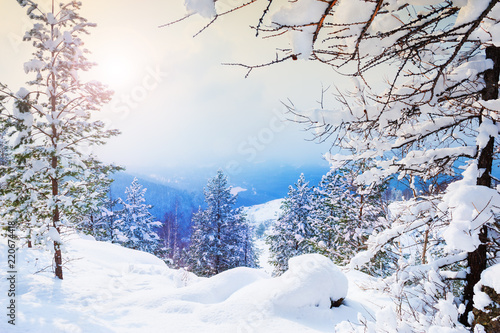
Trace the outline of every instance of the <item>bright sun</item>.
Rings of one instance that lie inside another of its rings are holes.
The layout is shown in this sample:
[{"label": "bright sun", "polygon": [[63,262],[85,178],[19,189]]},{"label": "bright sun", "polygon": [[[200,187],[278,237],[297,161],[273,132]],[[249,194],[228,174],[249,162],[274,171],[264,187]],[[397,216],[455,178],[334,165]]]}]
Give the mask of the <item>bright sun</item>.
[{"label": "bright sun", "polygon": [[110,27],[102,29],[88,45],[92,53],[88,58],[98,63],[92,70],[93,78],[109,86],[111,90],[118,91],[122,89],[128,89],[132,86],[141,83],[144,76],[148,74],[147,68],[159,63],[161,58],[157,55],[157,51],[154,44],[147,42],[145,36],[132,29],[120,27]]},{"label": "bright sun", "polygon": [[108,85],[113,89],[126,84],[130,82],[132,78],[134,70],[134,66],[130,60],[126,58],[118,56],[115,57],[109,56],[98,63],[98,69],[102,82]]}]

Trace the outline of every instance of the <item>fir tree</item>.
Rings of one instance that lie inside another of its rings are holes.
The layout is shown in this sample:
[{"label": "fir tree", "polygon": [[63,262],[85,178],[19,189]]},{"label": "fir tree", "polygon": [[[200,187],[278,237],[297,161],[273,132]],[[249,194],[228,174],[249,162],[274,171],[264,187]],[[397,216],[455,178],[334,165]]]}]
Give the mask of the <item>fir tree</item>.
[{"label": "fir tree", "polygon": [[278,275],[282,273],[288,269],[288,259],[306,253],[311,253],[313,249],[308,240],[313,237],[314,233],[313,229],[310,223],[309,217],[312,207],[312,199],[311,190],[302,173],[295,186],[290,186],[287,196],[283,202],[281,209],[281,214],[271,231],[266,241],[270,246],[270,262],[275,268],[274,273]]},{"label": "fir tree", "polygon": [[111,195],[111,189],[110,185],[113,180],[108,178],[108,179],[99,184],[103,187],[99,193],[101,193],[101,198],[97,205],[90,208],[85,215],[82,215],[81,220],[77,222],[76,227],[79,230],[94,237],[97,241],[112,241],[113,237],[114,222],[116,217],[114,211],[115,207],[118,203],[118,199],[113,199]]},{"label": "fir tree", "polygon": [[228,185],[227,178],[220,169],[214,178],[209,180],[204,192],[207,207],[204,211],[200,209],[193,215],[192,222],[193,228],[189,253],[189,261],[191,270],[197,274],[205,276],[213,275],[234,267],[241,266],[256,267],[255,252],[253,248],[253,238],[248,236],[249,229],[245,216],[241,214],[240,210],[232,210],[237,197],[231,194],[231,189]]},{"label": "fir tree", "polygon": [[200,207],[197,212],[192,215],[192,230],[191,239],[188,256],[188,263],[190,270],[199,275],[204,276],[209,276],[215,274],[214,267],[211,244],[215,239],[213,236],[211,237],[205,232],[209,230],[209,226],[204,212]]},{"label": "fir tree", "polygon": [[[315,231],[315,236],[310,241],[316,251],[331,258],[336,264],[347,265],[353,256],[360,251],[366,249],[366,241],[373,232],[383,230],[386,225],[386,204],[381,198],[386,188],[386,184],[367,186],[356,184],[356,177],[366,170],[366,166],[360,163],[350,163],[347,167],[331,170],[323,177],[318,186],[314,191],[313,210],[310,215],[310,219]],[[373,269],[379,271],[380,261],[378,265],[374,265]]]},{"label": "fir tree", "polygon": [[113,231],[113,241],[122,245],[122,246],[151,253],[158,255],[162,255],[164,250],[155,229],[161,226],[161,222],[155,221],[154,216],[150,213],[151,205],[146,204],[144,196],[146,191],[138,182],[139,181],[135,178],[125,192],[128,198],[126,200],[118,199],[120,204],[122,205],[122,209],[116,212],[116,216],[115,227]]},{"label": "fir tree", "polygon": [[232,225],[233,233],[229,235],[230,239],[228,241],[229,246],[233,246],[235,250],[234,258],[235,266],[242,266],[255,268],[259,266],[258,259],[258,253],[255,247],[255,236],[254,228],[249,224],[246,216],[241,208],[233,210],[233,220]]},{"label": "fir tree", "polygon": [[339,240],[344,239],[344,234],[340,231],[346,222],[352,220],[352,209],[355,204],[355,199],[353,190],[351,184],[344,178],[346,169],[342,170],[332,170],[322,177],[320,182],[313,192],[313,210],[310,216],[310,220],[314,227],[315,231],[315,236],[311,241],[312,245],[316,251],[331,258],[336,264],[343,263],[345,256],[337,251],[340,246],[342,252],[346,249],[342,249],[343,244],[338,244]]}]

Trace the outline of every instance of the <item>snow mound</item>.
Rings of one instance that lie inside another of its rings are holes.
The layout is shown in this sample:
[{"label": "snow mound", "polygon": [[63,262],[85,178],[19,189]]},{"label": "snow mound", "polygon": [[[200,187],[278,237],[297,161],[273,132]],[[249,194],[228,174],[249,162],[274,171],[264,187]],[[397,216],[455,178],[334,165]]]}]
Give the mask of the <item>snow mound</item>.
[{"label": "snow mound", "polygon": [[[304,326],[298,325],[293,328],[298,331],[307,331],[312,318],[317,319],[319,325],[329,329],[334,321],[348,317],[352,321],[356,322],[353,309],[357,306],[353,303],[351,308],[344,306],[330,310],[332,300],[346,299],[348,288],[348,280],[342,271],[329,259],[319,254],[307,254],[289,259],[289,270],[279,277],[258,280],[236,291],[223,302],[215,304],[200,310],[200,317],[203,321],[216,323],[226,321],[236,323],[237,331],[247,332],[260,331],[266,326],[265,332],[284,332],[280,318],[296,318],[300,323],[305,317]],[[363,311],[356,307],[356,311]]]},{"label": "snow mound", "polygon": [[208,279],[204,279],[197,283],[180,290],[176,297],[183,300],[196,302],[204,304],[210,304],[222,302],[232,295],[236,291],[256,281],[270,278],[265,272],[255,269],[243,267],[240,267],[231,269],[218,274]]},{"label": "snow mound", "polygon": [[235,292],[232,296],[228,298],[228,303],[242,303],[251,301],[260,304],[267,304],[275,310],[285,310],[309,307],[317,307],[329,309],[333,301],[343,299],[347,296],[348,286],[348,280],[342,271],[329,259],[319,254],[306,254],[289,259],[289,270],[279,277],[257,281]]},{"label": "snow mound", "polygon": [[276,299],[276,304],[289,307],[317,306],[322,307],[330,307],[331,303],[345,298],[348,290],[348,280],[344,274],[331,260],[320,254],[307,254],[289,259],[289,270],[276,280],[281,284],[283,288]]}]

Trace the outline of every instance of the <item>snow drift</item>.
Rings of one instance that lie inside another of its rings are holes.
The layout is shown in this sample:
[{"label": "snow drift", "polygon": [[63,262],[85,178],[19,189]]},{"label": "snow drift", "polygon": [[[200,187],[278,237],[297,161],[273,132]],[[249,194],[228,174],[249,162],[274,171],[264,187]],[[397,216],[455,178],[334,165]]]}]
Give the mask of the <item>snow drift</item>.
[{"label": "snow drift", "polygon": [[[22,248],[17,250],[16,301],[16,326],[8,325],[6,317],[0,323],[0,332],[71,332],[239,332],[330,332],[337,323],[346,320],[356,324],[359,311],[367,318],[374,313],[373,303],[368,302],[374,297],[359,288],[369,277],[353,270],[346,275],[327,258],[314,253],[290,259],[290,269],[280,277],[272,278],[261,269],[235,268],[209,278],[200,278],[184,270],[169,269],[163,261],[148,253],[137,251],[75,235],[65,239],[66,257],[64,281],[54,278],[51,269],[52,255],[45,250]],[[3,238],[0,242],[0,257],[3,264],[7,263],[7,242]],[[0,275],[0,288],[6,292],[9,288],[5,266]],[[340,307],[330,309],[331,301],[346,298]]]}]

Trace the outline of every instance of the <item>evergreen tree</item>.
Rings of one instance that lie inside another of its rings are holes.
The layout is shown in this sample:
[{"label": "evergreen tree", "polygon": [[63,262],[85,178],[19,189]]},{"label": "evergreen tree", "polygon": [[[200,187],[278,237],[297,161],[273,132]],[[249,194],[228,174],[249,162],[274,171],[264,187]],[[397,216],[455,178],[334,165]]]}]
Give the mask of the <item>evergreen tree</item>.
[{"label": "evergreen tree", "polygon": [[235,251],[234,258],[235,266],[242,266],[255,268],[259,266],[258,259],[258,253],[255,247],[255,236],[254,228],[249,224],[246,216],[243,212],[242,208],[238,208],[233,211],[233,223],[232,221],[234,232],[228,236],[233,238],[228,239],[228,244],[234,247]]},{"label": "evergreen tree", "polygon": [[301,174],[295,186],[290,186],[288,193],[281,207],[281,214],[272,229],[266,241],[270,247],[270,262],[275,268],[274,272],[277,276],[288,269],[288,259],[306,253],[312,253],[313,249],[309,241],[314,235],[314,231],[309,218],[312,208],[312,191],[305,180],[303,174]]},{"label": "evergreen tree", "polygon": [[348,221],[352,221],[353,217],[354,207],[356,202],[355,193],[348,179],[344,179],[347,173],[346,169],[330,170],[327,174],[323,176],[320,182],[313,192],[313,210],[310,216],[310,220],[314,227],[315,231],[315,236],[312,240],[312,245],[316,251],[331,258],[336,264],[343,264],[345,258],[344,235],[341,231]]},{"label": "evergreen tree", "polygon": [[32,42],[35,50],[33,59],[23,65],[26,73],[33,72],[36,77],[27,83],[32,89],[21,88],[16,94],[0,83],[1,100],[10,99],[14,101],[12,112],[2,112],[1,116],[10,136],[13,147],[12,163],[2,180],[1,190],[4,197],[3,221],[17,224],[18,230],[26,233],[20,235],[30,242],[43,243],[48,238],[54,249],[55,274],[58,278],[63,279],[60,231],[63,227],[73,225],[78,216],[97,204],[99,194],[93,192],[95,179],[88,169],[94,160],[88,154],[90,146],[103,144],[106,139],[119,133],[112,130],[105,130],[105,125],[100,121],[90,121],[91,113],[99,110],[102,104],[109,102],[112,93],[97,81],[81,82],[79,72],[88,70],[94,65],[85,57],[89,52],[83,47],[82,34],[88,34],[88,28],[95,26],[78,14],[80,3],[74,1],[56,6],[53,0],[50,12],[43,12],[34,0],[18,0],[20,5],[27,8],[28,17],[37,23],[26,34],[24,39]]},{"label": "evergreen tree", "polygon": [[[336,263],[342,265],[347,265],[353,256],[360,251],[366,249],[366,241],[373,232],[383,230],[386,225],[386,216],[387,204],[381,199],[387,185],[379,185],[365,186],[356,184],[356,177],[361,174],[366,167],[359,163],[351,163],[346,167],[331,170],[323,177],[318,186],[314,189],[313,210],[310,215],[311,223],[314,227],[315,235],[310,242],[317,252],[329,257]],[[373,270],[380,272],[382,254],[377,260],[379,265],[374,265]]]},{"label": "evergreen tree", "polygon": [[109,183],[101,184],[105,187],[102,191],[102,198],[98,205],[92,208],[84,215],[82,215],[81,220],[76,223],[76,229],[91,235],[98,241],[112,241],[115,218],[114,208],[118,204],[118,200],[112,198],[110,184],[113,180],[109,179]]},{"label": "evergreen tree", "polygon": [[161,256],[165,250],[161,245],[160,239],[155,230],[157,228],[161,226],[161,222],[155,220],[152,214],[150,213],[151,205],[146,204],[144,196],[147,189],[143,188],[135,177],[133,181],[125,191],[127,198],[125,201],[119,198],[119,202],[122,206],[122,209],[116,212],[116,216],[115,227],[113,231],[113,241],[122,245],[122,246],[147,252]]},{"label": "evergreen tree", "polygon": [[209,276],[215,274],[214,267],[211,244],[215,239],[212,234],[210,236],[205,232],[209,231],[209,226],[206,218],[205,217],[205,213],[200,207],[197,212],[192,215],[192,230],[191,239],[188,256],[188,263],[190,270],[199,275],[204,276]]},{"label": "evergreen tree", "polygon": [[189,253],[189,261],[191,270],[197,274],[205,276],[213,275],[234,267],[243,266],[256,267],[255,252],[253,248],[253,238],[248,236],[249,228],[245,216],[241,214],[240,210],[232,210],[237,197],[231,194],[231,189],[228,185],[227,178],[220,169],[214,178],[209,180],[204,192],[207,207],[204,211],[200,209],[193,215],[192,222],[193,228]]}]

